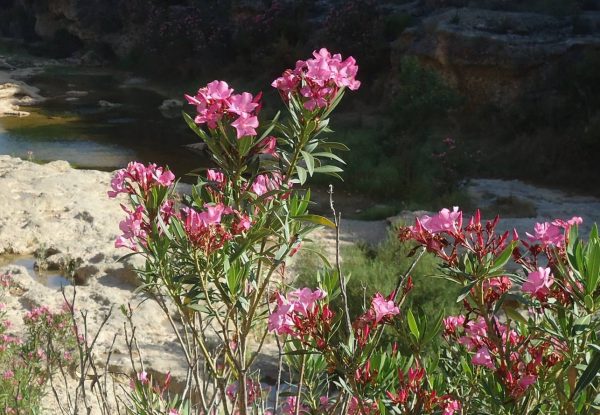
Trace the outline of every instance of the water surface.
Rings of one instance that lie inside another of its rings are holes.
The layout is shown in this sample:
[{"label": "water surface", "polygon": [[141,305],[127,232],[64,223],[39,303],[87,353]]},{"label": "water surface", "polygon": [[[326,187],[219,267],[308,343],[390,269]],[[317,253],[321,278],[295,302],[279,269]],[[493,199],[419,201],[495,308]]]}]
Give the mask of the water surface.
[{"label": "water surface", "polygon": [[191,151],[184,146],[197,142],[196,136],[187,127],[181,117],[165,118],[158,108],[166,97],[155,90],[145,80],[132,78],[128,74],[103,69],[85,68],[53,67],[27,80],[30,84],[40,88],[40,94],[49,98],[38,106],[21,108],[32,113],[27,117],[10,117],[0,118],[0,154],[6,154],[40,162],[56,160],[66,160],[76,167],[111,170],[123,167],[130,160],[167,164],[180,176],[196,168],[208,164],[206,158]]}]

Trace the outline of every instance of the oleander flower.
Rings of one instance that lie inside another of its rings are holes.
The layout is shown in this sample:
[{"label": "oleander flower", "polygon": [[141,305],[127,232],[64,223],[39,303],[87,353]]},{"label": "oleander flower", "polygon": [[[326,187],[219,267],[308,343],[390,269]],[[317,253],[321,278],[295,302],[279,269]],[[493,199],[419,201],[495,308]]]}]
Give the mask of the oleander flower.
[{"label": "oleander flower", "polygon": [[522,289],[523,291],[535,296],[545,295],[549,293],[549,289],[554,282],[554,278],[552,274],[550,268],[545,268],[539,267],[538,270],[530,273],[528,275],[527,281],[523,282]]},{"label": "oleander flower", "polygon": [[480,348],[472,358],[472,363],[475,365],[480,365],[492,370],[495,368],[490,352],[488,348],[484,346]]}]

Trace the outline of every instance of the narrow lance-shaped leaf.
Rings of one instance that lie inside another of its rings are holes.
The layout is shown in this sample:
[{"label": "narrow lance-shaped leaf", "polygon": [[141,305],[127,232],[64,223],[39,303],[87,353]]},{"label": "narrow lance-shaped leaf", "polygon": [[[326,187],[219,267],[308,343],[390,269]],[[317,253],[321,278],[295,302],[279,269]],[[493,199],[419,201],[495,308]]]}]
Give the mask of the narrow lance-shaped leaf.
[{"label": "narrow lance-shaped leaf", "polygon": [[420,332],[415,318],[413,314],[411,309],[408,309],[407,314],[407,320],[410,332],[415,338],[418,341],[420,337]]},{"label": "narrow lance-shaped leaf", "polygon": [[572,398],[576,398],[594,379],[600,370],[600,350],[595,348],[590,362],[587,367],[582,374],[572,394]]}]

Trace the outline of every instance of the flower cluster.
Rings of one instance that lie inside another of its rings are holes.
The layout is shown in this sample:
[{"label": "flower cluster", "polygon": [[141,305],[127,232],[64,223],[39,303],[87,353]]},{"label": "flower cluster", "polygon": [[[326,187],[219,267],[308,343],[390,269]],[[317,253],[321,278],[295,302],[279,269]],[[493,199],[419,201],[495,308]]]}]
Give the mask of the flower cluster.
[{"label": "flower cluster", "polygon": [[[460,314],[459,316],[450,316],[444,319],[444,337],[450,341],[455,341],[472,354],[471,363],[476,366],[480,366],[495,373],[505,386],[512,397],[517,398],[523,395],[528,388],[535,383],[538,377],[538,373],[541,368],[550,368],[561,360],[561,346],[555,341],[543,341],[534,346],[529,338],[523,336],[494,318],[489,324],[482,316],[471,320]],[[490,333],[490,323],[492,327]]]},{"label": "flower cluster", "polygon": [[199,89],[195,96],[184,95],[189,104],[196,106],[197,114],[194,120],[197,124],[206,124],[209,128],[215,130],[218,126],[220,121],[225,117],[229,120],[236,118],[231,124],[236,130],[238,140],[245,136],[255,136],[259,124],[257,115],[261,107],[260,101],[261,93],[255,97],[246,91],[240,94],[233,94],[234,90],[225,82],[216,80],[207,84],[207,86]]},{"label": "flower cluster", "polygon": [[534,225],[534,234],[526,233],[530,241],[534,244],[538,244],[544,246],[549,246],[564,247],[565,235],[571,226],[581,224],[583,221],[581,217],[573,217],[572,219],[565,221],[558,219],[551,222],[537,223]]},{"label": "flower cluster", "polygon": [[[463,213],[455,206],[452,211],[448,209],[443,209],[436,215],[432,217],[426,215],[415,220],[415,225],[408,227],[399,228],[399,237],[401,241],[413,240],[426,247],[429,252],[433,253],[451,266],[456,266],[458,258],[458,249],[461,248],[475,255],[479,261],[490,255],[496,257],[507,247],[509,232],[505,232],[501,235],[496,235],[495,230],[500,217],[496,217],[493,221],[489,221],[484,225],[481,221],[481,214],[478,209],[465,227],[463,224]],[[517,238],[516,232],[514,232],[513,239]]]},{"label": "flower cluster", "polygon": [[[149,215],[144,206],[139,205],[132,211],[121,205],[122,209],[127,213],[127,217],[119,223],[119,228],[122,233],[115,241],[115,248],[124,247],[136,251],[138,250],[138,245],[147,246],[148,238],[152,228]],[[163,223],[168,224],[171,217],[175,215],[172,201],[166,201],[160,208],[158,213],[161,217]]]},{"label": "flower cluster", "polygon": [[136,190],[134,184],[144,193],[148,192],[152,187],[159,186],[169,187],[174,182],[175,178],[174,174],[166,168],[160,167],[153,163],[148,164],[148,166],[138,162],[130,162],[126,168],[117,171],[111,182],[112,191],[108,191],[108,197],[115,198],[118,194],[123,193],[133,194]]},{"label": "flower cluster", "polygon": [[426,374],[425,369],[417,367],[416,368],[410,367],[406,374],[400,369],[398,371],[399,386],[396,392],[387,391],[386,394],[391,403],[402,413],[414,413],[413,411],[415,406],[419,408],[426,413],[432,413],[437,410],[441,410],[443,415],[453,415],[461,409],[460,403],[449,395],[445,395],[439,396],[436,391],[427,389]]},{"label": "flower cluster", "polygon": [[391,322],[392,318],[400,313],[400,311],[394,301],[396,294],[397,293],[393,292],[387,297],[383,297],[381,293],[376,293],[372,300],[370,308],[362,315],[360,316],[354,321],[353,326],[359,345],[364,346],[368,341],[370,333],[380,325]]},{"label": "flower cluster", "polygon": [[280,335],[287,334],[305,340],[314,339],[317,348],[321,349],[326,346],[326,337],[330,330],[334,312],[329,309],[328,305],[324,304],[318,304],[317,302],[325,298],[326,293],[319,289],[313,291],[308,288],[303,288],[289,292],[287,297],[276,292],[275,299],[277,303],[277,307],[270,315],[268,319],[268,330]]},{"label": "flower cluster", "polygon": [[[277,172],[273,172],[269,173],[265,173],[257,175],[252,184],[251,187],[252,192],[258,196],[262,196],[267,193],[278,190],[281,188],[284,182],[284,178],[282,177],[281,173]],[[286,185],[289,189],[293,185],[291,181],[288,181]],[[267,198],[267,200],[271,200],[273,198],[272,196]]]},{"label": "flower cluster", "polygon": [[341,54],[332,55],[327,49],[323,48],[313,52],[313,58],[305,61],[298,60],[295,68],[286,70],[280,77],[273,81],[272,86],[278,89],[284,100],[288,100],[291,93],[303,97],[305,108],[311,111],[327,107],[335,98],[341,89],[347,87],[352,90],[360,88],[360,81],[355,79],[358,69],[355,59],[351,56],[342,61]]}]

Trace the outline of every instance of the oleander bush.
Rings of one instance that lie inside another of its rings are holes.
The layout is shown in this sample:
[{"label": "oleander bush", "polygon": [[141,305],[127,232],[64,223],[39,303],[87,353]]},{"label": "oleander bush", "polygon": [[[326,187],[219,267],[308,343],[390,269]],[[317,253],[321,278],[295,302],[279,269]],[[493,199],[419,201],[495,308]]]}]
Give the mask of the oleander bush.
[{"label": "oleander bush", "polygon": [[[115,175],[110,196],[125,194],[130,199],[116,244],[146,258],[146,267],[139,271],[143,291],[161,306],[181,344],[189,369],[185,390],[179,399],[164,405],[161,387],[140,388],[150,383],[145,373],[138,374],[134,399],[138,413],[171,413],[402,414],[548,414],[593,413],[598,410],[600,353],[597,336],[599,323],[600,240],[596,227],[585,242],[577,233],[581,218],[540,223],[527,235],[495,232],[499,218],[483,224],[478,210],[468,221],[457,207],[416,219],[415,225],[399,228],[397,236],[405,248],[395,251],[382,248],[370,265],[358,262],[355,271],[366,270],[356,282],[372,280],[376,285],[358,299],[345,264],[303,242],[316,227],[327,226],[338,232],[340,216],[332,207],[332,219],[310,214],[309,179],[320,174],[340,176],[344,144],[331,140],[330,116],[346,91],[358,89],[356,62],[321,49],[272,82],[282,98],[286,115],[277,114],[271,121],[259,121],[262,96],[235,92],[225,81],[213,81],[185,99],[197,110],[193,116],[183,113],[187,124],[209,148],[215,167],[201,174],[190,195],[174,198],[175,177],[167,168],[133,162]],[[294,288],[286,265],[299,250],[311,250],[332,266],[314,272],[313,287]],[[255,361],[267,343],[277,346],[279,370],[275,384],[267,387]],[[445,289],[439,279],[455,285],[458,310],[444,317],[444,297],[435,293]],[[416,267],[426,252],[437,258],[423,265],[430,270],[435,265],[435,276],[419,276],[420,288],[415,288]],[[412,258],[404,271],[392,261],[393,255]],[[428,291],[435,309],[419,311]]]}]

